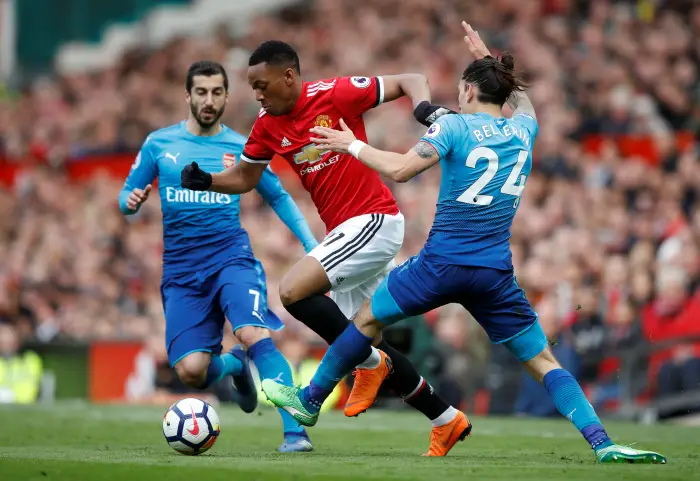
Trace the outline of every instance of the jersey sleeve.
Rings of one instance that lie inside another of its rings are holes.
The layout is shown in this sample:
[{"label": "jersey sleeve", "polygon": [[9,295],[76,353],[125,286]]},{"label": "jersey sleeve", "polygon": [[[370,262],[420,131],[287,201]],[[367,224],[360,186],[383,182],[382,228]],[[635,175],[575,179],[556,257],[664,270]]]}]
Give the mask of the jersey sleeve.
[{"label": "jersey sleeve", "polygon": [[384,89],[382,77],[356,77],[339,77],[333,92],[333,101],[336,107],[345,115],[351,117],[359,117],[367,111],[380,105],[384,99]]},{"label": "jersey sleeve", "polygon": [[446,115],[441,117],[429,127],[425,134],[421,137],[420,142],[425,142],[434,147],[441,159],[445,159],[452,152],[454,144],[454,130],[453,123],[458,120],[456,115]]},{"label": "jersey sleeve", "polygon": [[153,151],[153,146],[150,135],[145,141],[137,155],[118,198],[120,209],[126,215],[134,214],[136,211],[129,210],[126,205],[128,197],[135,188],[142,189],[153,182],[158,174],[156,157]]},{"label": "jersey sleeve", "polygon": [[267,147],[262,140],[262,133],[263,129],[261,125],[260,116],[254,124],[250,134],[241,154],[241,159],[246,162],[260,164],[269,164],[274,156],[274,152]]},{"label": "jersey sleeve", "polygon": [[300,210],[291,196],[283,187],[278,177],[268,166],[264,171],[256,189],[261,196],[272,208],[280,219],[292,232],[299,240],[308,254],[318,244],[309,226]]},{"label": "jersey sleeve", "polygon": [[530,141],[530,146],[534,145],[535,138],[538,132],[539,127],[537,122],[535,118],[530,115],[526,113],[518,113],[517,115],[513,116],[512,120],[521,127],[525,129],[529,133]]}]

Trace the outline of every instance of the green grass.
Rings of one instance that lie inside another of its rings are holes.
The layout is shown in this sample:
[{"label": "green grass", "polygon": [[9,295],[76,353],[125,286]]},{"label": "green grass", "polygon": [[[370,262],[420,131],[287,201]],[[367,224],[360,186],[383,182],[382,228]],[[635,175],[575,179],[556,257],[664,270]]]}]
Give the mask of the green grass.
[{"label": "green grass", "polygon": [[282,440],[276,411],[265,409],[253,415],[246,415],[236,408],[217,407],[222,423],[221,437],[208,453],[197,457],[180,456],[166,444],[161,431],[163,408],[124,406],[93,406],[82,404],[60,404],[53,407],[0,407],[0,480],[63,480],[68,481],[101,480],[139,481],[151,479],[161,481],[192,480],[263,481],[310,480],[427,480],[431,481],[468,480],[592,480],[694,480],[700,470],[700,430],[672,425],[642,426],[609,422],[608,430],[617,442],[660,451],[668,457],[668,465],[596,465],[591,449],[566,420],[475,418],[473,436],[457,446],[447,458],[423,458],[419,455],[427,450],[429,423],[413,412],[372,411],[358,418],[348,419],[336,413],[322,415],[318,425],[310,430],[316,451],[304,454],[280,454],[274,451]]}]

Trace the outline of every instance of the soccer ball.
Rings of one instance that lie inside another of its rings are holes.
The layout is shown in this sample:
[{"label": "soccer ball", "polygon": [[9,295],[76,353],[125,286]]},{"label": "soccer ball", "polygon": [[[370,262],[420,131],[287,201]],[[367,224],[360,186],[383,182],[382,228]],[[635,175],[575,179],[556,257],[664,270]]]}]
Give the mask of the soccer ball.
[{"label": "soccer ball", "polygon": [[199,455],[209,450],[215,443],[220,433],[220,424],[218,415],[211,405],[201,399],[187,398],[179,401],[170,406],[163,417],[163,433],[169,445],[178,452],[187,455]]}]

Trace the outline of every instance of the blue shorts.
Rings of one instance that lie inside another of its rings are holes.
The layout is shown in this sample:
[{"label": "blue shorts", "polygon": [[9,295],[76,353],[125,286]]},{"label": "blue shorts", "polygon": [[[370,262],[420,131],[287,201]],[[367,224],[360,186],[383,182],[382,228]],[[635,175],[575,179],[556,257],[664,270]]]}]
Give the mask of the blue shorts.
[{"label": "blue shorts", "polygon": [[163,279],[161,291],[166,323],[166,344],[170,365],[174,366],[180,360],[190,353],[199,351],[220,354],[224,323],[227,317],[235,331],[246,326],[256,326],[274,330],[282,329],[285,325],[267,306],[266,278],[262,265],[257,259],[251,257],[232,260],[219,270],[174,278]]},{"label": "blue shorts", "polygon": [[[537,321],[537,316],[516,280],[512,270],[506,271],[489,268],[440,264],[426,260],[420,253],[393,270],[384,280],[372,297],[371,306],[373,317],[384,324],[390,325],[404,318],[421,314],[450,303],[458,303],[465,307],[483,328],[493,343],[505,343],[522,360],[530,360],[547,346],[547,339]],[[527,341],[523,344],[524,339],[514,340],[527,332]]]}]

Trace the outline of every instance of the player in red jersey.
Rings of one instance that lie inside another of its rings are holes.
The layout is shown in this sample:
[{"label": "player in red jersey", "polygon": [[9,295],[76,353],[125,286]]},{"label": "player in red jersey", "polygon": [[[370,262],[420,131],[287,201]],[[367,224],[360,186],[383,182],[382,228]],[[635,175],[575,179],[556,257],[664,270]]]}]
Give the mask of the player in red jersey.
[{"label": "player in red jersey", "polygon": [[[275,154],[283,156],[295,171],[310,194],[326,227],[327,235],[323,242],[289,271],[280,285],[280,297],[287,310],[330,343],[336,339],[394,266],[394,259],[403,242],[404,221],[392,193],[375,172],[350,155],[321,151],[309,140],[314,126],[337,127],[341,117],[359,140],[367,140],[362,114],[372,108],[406,95],[413,101],[415,119],[428,126],[440,116],[452,111],[431,105],[429,85],[424,75],[407,74],[378,77],[339,77],[304,83],[300,75],[299,57],[293,48],[284,42],[268,41],[258,47],[249,59],[248,80],[262,106],[241,157],[243,161],[223,172],[210,174],[201,170],[195,162],[186,166],[182,173],[182,186],[194,190],[210,190],[222,193],[239,194],[252,190]],[[356,369],[353,390],[345,408],[345,415],[356,416],[370,407],[387,372],[393,370],[385,382],[391,389],[434,422],[433,434],[451,431],[447,425],[468,423],[464,415],[444,402],[423,379],[404,356],[382,340],[377,347],[388,355],[376,350]],[[430,442],[440,443],[443,456],[456,441],[441,435],[433,435]]]}]

